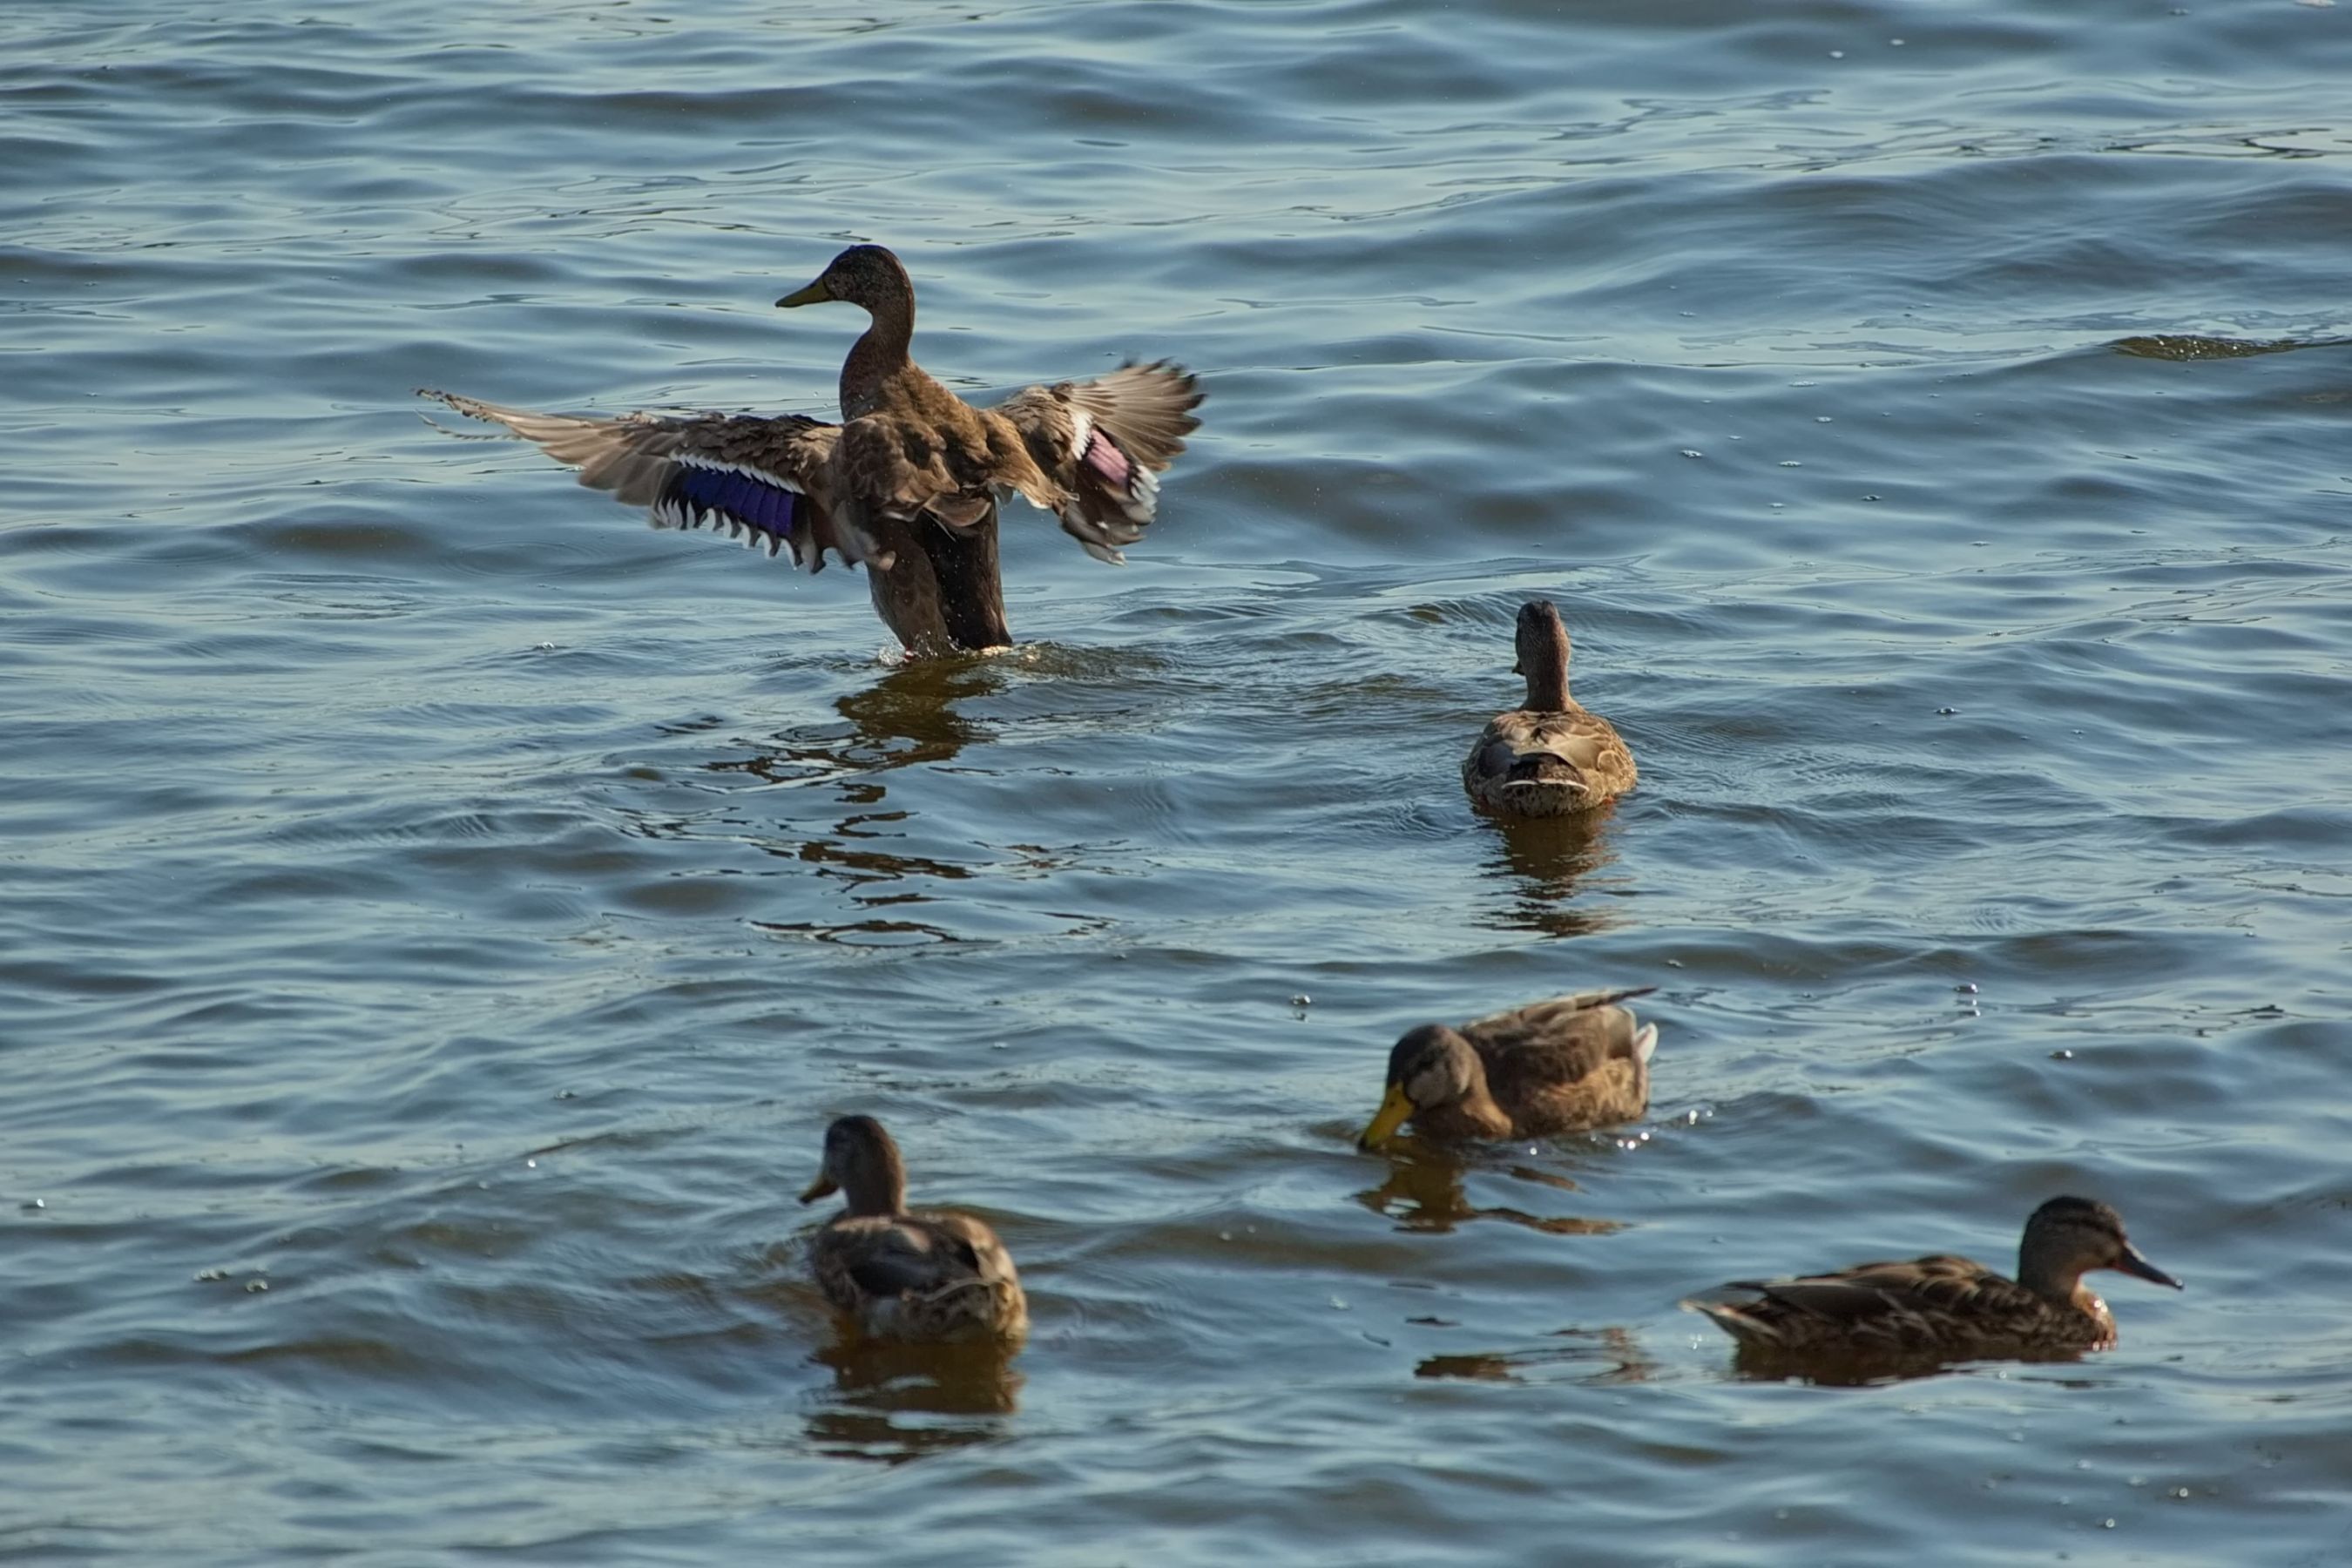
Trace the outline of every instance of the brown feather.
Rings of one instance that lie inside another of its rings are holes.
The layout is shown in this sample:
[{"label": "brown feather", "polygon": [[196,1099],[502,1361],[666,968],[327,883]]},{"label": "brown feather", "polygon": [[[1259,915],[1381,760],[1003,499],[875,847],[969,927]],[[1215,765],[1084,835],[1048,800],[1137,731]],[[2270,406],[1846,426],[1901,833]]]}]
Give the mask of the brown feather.
[{"label": "brown feather", "polygon": [[2115,1341],[2115,1320],[2104,1301],[2081,1283],[2083,1272],[2116,1267],[2178,1287],[2131,1248],[2113,1209],[2081,1199],[2059,1198],[2042,1205],[2028,1221],[2021,1246],[2020,1279],[2011,1279],[1967,1258],[1948,1254],[1863,1263],[1828,1273],[1787,1279],[1736,1281],[1724,1289],[1745,1293],[1746,1300],[1687,1300],[1684,1307],[1703,1313],[1737,1340],[1744,1352],[1771,1356],[1931,1354],[1950,1357],[2080,1351],[2107,1346]]},{"label": "brown feather", "polygon": [[[535,414],[443,393],[424,393],[471,416],[499,424],[579,470],[582,482],[654,510],[657,526],[723,525],[775,542],[783,536],[759,519],[735,516],[730,505],[782,515],[775,488],[793,490],[789,540],[800,563],[816,571],[826,549],[867,568],[875,608],[909,650],[927,655],[1008,644],[995,539],[1000,498],[1014,493],[1055,515],[1092,554],[1114,562],[1152,519],[1158,473],[1181,450],[1202,395],[1192,376],[1171,364],[1129,365],[1094,381],[1027,388],[994,409],[975,409],[911,361],[914,289],[902,264],[883,247],[856,245],[836,256],[820,279],[779,303],[797,305],[833,299],[864,307],[871,322],[844,360],[839,384],[845,422],[838,426],[799,416],[626,415],[616,418]],[[782,485],[712,496],[713,479],[678,479],[680,466],[772,476]]]},{"label": "brown feather", "polygon": [[1656,1047],[1656,1027],[1643,1025],[1623,1003],[1653,988],[1591,992],[1552,998],[1478,1019],[1455,1030],[1431,1025],[1406,1033],[1391,1051],[1387,1080],[1390,1089],[1405,1090],[1416,1132],[1442,1139],[1533,1137],[1596,1127],[1638,1118],[1647,1107],[1650,1059]]},{"label": "brown feather", "polygon": [[1534,817],[1566,816],[1591,810],[1636,787],[1639,772],[1630,751],[1608,721],[1581,708],[1568,693],[1569,639],[1555,607],[1544,600],[1529,602],[1519,613],[1517,638],[1528,691],[1526,706],[1497,714],[1485,728],[1462,763],[1465,787],[1477,804],[1503,815]]},{"label": "brown feather", "polygon": [[810,1197],[838,1187],[847,1198],[846,1208],[820,1229],[811,1243],[811,1269],[826,1300],[870,1334],[896,1339],[933,1340],[991,1336],[1015,1340],[1026,1331],[1025,1297],[1012,1258],[991,1227],[972,1216],[954,1213],[907,1211],[904,1203],[904,1168],[894,1141],[872,1117],[841,1117],[827,1130],[824,1167]]}]

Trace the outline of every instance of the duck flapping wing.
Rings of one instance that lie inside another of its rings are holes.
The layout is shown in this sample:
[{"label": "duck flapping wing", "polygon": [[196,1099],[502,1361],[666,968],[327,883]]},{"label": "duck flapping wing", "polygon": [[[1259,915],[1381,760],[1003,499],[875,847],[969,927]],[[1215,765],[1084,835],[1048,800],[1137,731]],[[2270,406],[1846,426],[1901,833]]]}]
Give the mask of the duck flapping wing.
[{"label": "duck flapping wing", "polygon": [[421,388],[419,392],[463,415],[499,426],[578,470],[580,483],[646,510],[654,527],[721,530],[775,553],[789,547],[797,566],[820,571],[826,549],[851,564],[874,557],[865,536],[836,522],[832,465],[840,427],[802,416],[759,416],[710,414],[667,416],[641,413],[607,416],[548,414],[498,405],[450,393]]},{"label": "duck flapping wing", "polygon": [[1203,399],[1195,376],[1165,361],[1127,365],[1096,380],[1032,386],[1015,394],[987,412],[1016,432],[1034,465],[1061,493],[1045,508],[1055,512],[1063,529],[1097,559],[1121,564],[1121,547],[1139,541],[1157,512],[1158,476],[1185,447],[1183,438],[1200,424],[1191,411]]}]

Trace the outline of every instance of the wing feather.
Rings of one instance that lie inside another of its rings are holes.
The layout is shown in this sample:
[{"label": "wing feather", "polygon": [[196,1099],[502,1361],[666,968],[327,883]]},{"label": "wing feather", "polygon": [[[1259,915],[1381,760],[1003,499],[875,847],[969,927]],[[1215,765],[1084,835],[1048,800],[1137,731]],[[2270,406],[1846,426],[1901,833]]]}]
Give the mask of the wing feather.
[{"label": "wing feather", "polygon": [[608,416],[549,414],[504,406],[446,392],[420,388],[419,395],[442,403],[462,415],[499,426],[577,470],[580,482],[646,510],[656,528],[725,530],[774,553],[790,547],[796,564],[817,572],[828,549],[850,563],[870,560],[887,568],[862,531],[836,521],[835,456],[840,427],[801,416],[760,416],[704,414],[671,416],[642,413]]},{"label": "wing feather", "polygon": [[1055,510],[1062,527],[1094,557],[1115,564],[1122,562],[1121,547],[1139,541],[1157,512],[1158,476],[1185,448],[1183,437],[1200,424],[1192,412],[1203,398],[1194,375],[1164,360],[1148,364],[1129,364],[1093,381],[1033,386],[1020,391],[990,411],[1014,429],[1036,468],[1067,496]]}]

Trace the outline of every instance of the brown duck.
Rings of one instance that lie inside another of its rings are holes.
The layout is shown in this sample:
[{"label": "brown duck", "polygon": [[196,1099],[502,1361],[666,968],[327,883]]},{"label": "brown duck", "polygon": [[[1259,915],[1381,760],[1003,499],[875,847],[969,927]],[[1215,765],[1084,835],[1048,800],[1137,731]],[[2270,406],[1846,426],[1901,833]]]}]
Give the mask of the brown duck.
[{"label": "brown duck", "polygon": [[922,1340],[1023,1336],[1027,1323],[1025,1300],[1013,1262],[992,1229],[980,1220],[956,1214],[906,1210],[906,1172],[898,1146],[879,1122],[869,1116],[838,1118],[826,1131],[821,1173],[801,1195],[803,1205],[838,1191],[845,1194],[845,1207],[817,1233],[811,1248],[814,1274],[826,1299],[867,1333],[883,1339]]},{"label": "brown duck", "polygon": [[2131,1245],[2115,1208],[2085,1198],[2059,1195],[2040,1205],[2025,1224],[2014,1281],[1965,1258],[1948,1255],[1861,1264],[1837,1272],[1793,1279],[1736,1282],[1726,1288],[1753,1294],[1738,1303],[1688,1300],[1683,1307],[1703,1313],[1739,1342],[1742,1351],[1790,1355],[1824,1352],[1975,1356],[2104,1348],[2116,1341],[2115,1319],[2102,1300],[2081,1283],[2084,1272],[2107,1268],[2179,1289],[2179,1282],[2153,1265]]},{"label": "brown duck", "polygon": [[1583,709],[1569,694],[1570,638],[1555,605],[1538,598],[1521,606],[1516,622],[1517,671],[1527,679],[1525,706],[1496,715],[1476,741],[1463,763],[1464,784],[1475,801],[1494,811],[1517,816],[1554,817],[1590,811],[1634,788],[1639,775],[1631,752],[1608,721]]},{"label": "brown duck", "polygon": [[1520,1138],[1587,1129],[1639,1117],[1647,1106],[1649,1060],[1656,1048],[1657,1030],[1618,1004],[1655,990],[1596,991],[1554,998],[1453,1027],[1431,1023],[1406,1032],[1390,1052],[1383,1103],[1359,1140],[1365,1150],[1381,1146],[1408,1120],[1421,1135],[1450,1140]]},{"label": "brown duck", "polygon": [[906,269],[887,248],[864,244],[841,252],[816,279],[776,302],[786,308],[835,300],[862,307],[872,320],[844,362],[839,383],[842,425],[795,416],[561,416],[503,407],[441,391],[419,391],[465,415],[500,425],[579,470],[581,482],[647,510],[655,527],[724,529],[815,573],[826,551],[866,569],[875,609],[909,651],[928,655],[1009,645],[998,565],[998,504],[1014,494],[1048,511],[1095,557],[1116,564],[1155,517],[1160,473],[1182,449],[1202,396],[1192,375],[1168,362],[1126,366],[1093,381],[1031,386],[988,410],[969,405],[910,360],[915,294]]}]

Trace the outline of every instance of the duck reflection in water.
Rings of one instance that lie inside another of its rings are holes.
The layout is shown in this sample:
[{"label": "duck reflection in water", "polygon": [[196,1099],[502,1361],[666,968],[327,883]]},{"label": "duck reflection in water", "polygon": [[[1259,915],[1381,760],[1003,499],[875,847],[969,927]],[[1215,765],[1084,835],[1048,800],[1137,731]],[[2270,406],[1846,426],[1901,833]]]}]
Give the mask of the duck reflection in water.
[{"label": "duck reflection in water", "polygon": [[[1550,1235],[1571,1236],[1607,1235],[1622,1227],[1617,1221],[1565,1215],[1539,1215],[1511,1205],[1481,1206],[1469,1202],[1465,1179],[1468,1165],[1455,1151],[1426,1140],[1415,1140],[1410,1147],[1401,1143],[1389,1145],[1387,1176],[1377,1187],[1355,1194],[1357,1201],[1375,1213],[1397,1220],[1400,1230],[1443,1235],[1471,1220],[1499,1220]],[[1503,1168],[1512,1179],[1572,1193],[1580,1191],[1572,1179],[1522,1165]]]},{"label": "duck reflection in water", "polygon": [[1480,923],[1495,929],[1528,931],[1553,937],[1584,936],[1605,931],[1619,922],[1615,915],[1602,909],[1570,907],[1581,882],[1617,858],[1605,829],[1614,811],[1614,802],[1591,812],[1570,817],[1511,819],[1483,817],[1485,830],[1499,840],[1500,856],[1487,861],[1489,870],[1516,879],[1515,897],[1507,906],[1480,916]]},{"label": "duck reflection in water", "polygon": [[1007,1344],[985,1341],[953,1344],[917,1343],[871,1339],[845,1329],[837,1342],[818,1351],[812,1359],[833,1372],[835,1397],[807,1415],[806,1428],[815,1448],[829,1455],[894,1464],[997,1438],[1004,1435],[1004,1418],[1016,1413],[1023,1377],[1013,1365],[1014,1350]]},{"label": "duck reflection in water", "polygon": [[1589,1386],[1649,1382],[1659,1364],[1643,1352],[1630,1330],[1622,1326],[1606,1326],[1595,1330],[1563,1329],[1553,1336],[1571,1342],[1526,1351],[1444,1354],[1426,1357],[1415,1365],[1414,1375],[1421,1378],[1520,1383],[1531,1381],[1529,1374],[1551,1366],[1591,1367],[1595,1362],[1602,1364],[1573,1379]]},{"label": "duck reflection in water", "polygon": [[997,694],[1007,681],[1002,660],[980,657],[905,661],[878,679],[836,698],[835,709],[850,726],[849,734],[803,739],[789,732],[775,737],[776,748],[744,759],[709,763],[711,771],[747,773],[775,784],[810,783],[840,776],[849,782],[851,804],[870,804],[882,799],[882,786],[860,784],[860,778],[912,764],[951,762],[969,745],[990,739],[992,731],[961,715],[954,704]]},{"label": "duck reflection in water", "polygon": [[[995,695],[1008,679],[997,659],[968,657],[908,661],[836,700],[834,707],[849,727],[845,736],[830,725],[823,735],[784,733],[751,757],[708,762],[711,773],[747,773],[772,784],[832,785],[845,810],[825,828],[796,816],[784,833],[761,844],[769,853],[804,863],[849,886],[859,905],[901,907],[928,903],[930,896],[895,886],[910,879],[959,881],[971,877],[971,868],[935,858],[902,854],[882,847],[897,836],[905,813],[886,806],[887,773],[915,764],[949,764],[969,746],[992,739],[992,730],[959,712],[959,704]],[[954,933],[934,923],[881,913],[850,922],[754,922],[777,932],[863,944],[955,941]]]}]

